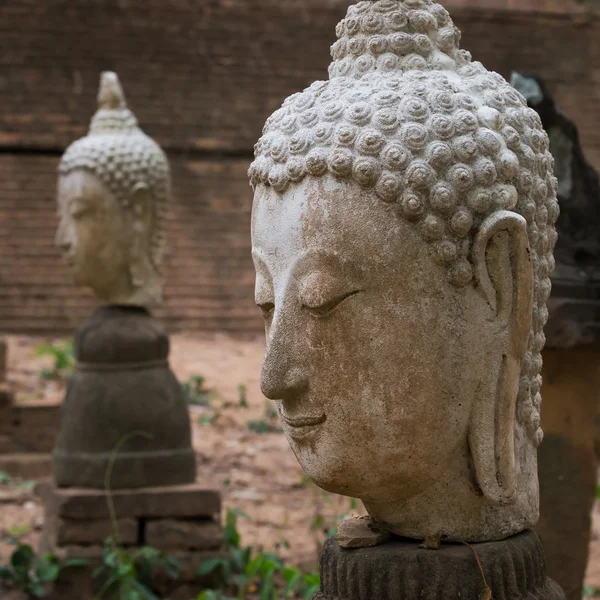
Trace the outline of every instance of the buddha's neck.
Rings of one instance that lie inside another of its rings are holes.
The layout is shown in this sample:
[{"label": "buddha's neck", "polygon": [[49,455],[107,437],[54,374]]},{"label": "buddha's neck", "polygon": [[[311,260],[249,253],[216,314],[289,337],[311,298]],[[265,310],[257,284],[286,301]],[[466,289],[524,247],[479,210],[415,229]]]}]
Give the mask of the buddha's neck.
[{"label": "buddha's neck", "polygon": [[115,281],[104,289],[94,289],[95,295],[104,303],[112,305],[150,307],[156,307],[162,303],[162,288],[160,278],[157,273],[148,273],[144,276],[144,280],[141,284],[133,281],[129,272],[125,272]]}]

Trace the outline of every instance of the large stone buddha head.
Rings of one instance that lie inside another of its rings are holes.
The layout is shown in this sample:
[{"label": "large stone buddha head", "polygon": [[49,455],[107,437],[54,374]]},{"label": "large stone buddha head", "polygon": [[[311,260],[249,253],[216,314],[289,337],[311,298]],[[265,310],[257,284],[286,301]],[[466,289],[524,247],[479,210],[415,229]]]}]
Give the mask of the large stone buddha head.
[{"label": "large stone buddha head", "polygon": [[139,129],[136,118],[128,108],[117,75],[103,72],[98,99],[99,109],[92,121],[89,134],[71,145],[64,154],[59,169],[58,200],[60,223],[55,240],[64,253],[78,285],[91,288],[98,298],[108,304],[152,307],[161,302],[160,272],[164,216],[170,192],[170,174],[168,162],[160,147]]},{"label": "large stone buddha head", "polygon": [[468,541],[500,540],[534,524],[538,516],[537,448],[542,440],[540,421],[542,352],[558,214],[553,161],[539,117],[501,76],[486,69],[459,46],[460,33],[443,7],[430,0],[359,1],[338,26],[329,78],[290,98],[267,122],[249,175],[255,192],[251,237],[256,271],[256,299],[266,322],[267,350],[262,373],[262,392],[276,401],[286,435],[305,472],[325,490],[362,499],[372,518],[396,534],[416,538],[435,537]]}]

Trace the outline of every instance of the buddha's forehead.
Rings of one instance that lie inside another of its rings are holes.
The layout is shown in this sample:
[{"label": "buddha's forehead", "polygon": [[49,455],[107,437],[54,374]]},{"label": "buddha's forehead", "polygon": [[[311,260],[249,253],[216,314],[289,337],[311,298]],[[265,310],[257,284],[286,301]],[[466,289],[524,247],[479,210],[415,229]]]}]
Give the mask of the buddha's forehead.
[{"label": "buddha's forehead", "polygon": [[116,201],[114,195],[102,181],[93,173],[84,169],[77,169],[66,174],[59,176],[58,189],[58,200],[60,204],[68,204],[74,201],[92,203],[97,205],[114,204]]},{"label": "buddha's forehead", "polygon": [[393,209],[368,192],[351,182],[342,182],[330,176],[319,178],[309,178],[290,187],[283,195],[266,186],[260,186],[256,189],[252,224],[253,252],[257,263],[262,263],[271,273],[287,271],[302,258],[310,259],[311,264],[334,268],[347,266],[352,269],[367,270],[376,266],[387,266],[396,270],[403,264],[416,260],[419,254],[428,254],[425,245],[418,237],[411,227],[396,216]]}]

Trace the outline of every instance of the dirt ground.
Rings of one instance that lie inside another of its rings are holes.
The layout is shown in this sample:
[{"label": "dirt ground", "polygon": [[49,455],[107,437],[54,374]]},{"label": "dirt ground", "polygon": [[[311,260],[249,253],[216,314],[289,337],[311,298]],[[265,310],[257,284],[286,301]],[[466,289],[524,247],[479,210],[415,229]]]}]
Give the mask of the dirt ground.
[{"label": "dirt ground", "polygon": [[[273,416],[272,404],[262,396],[259,385],[260,367],[264,350],[264,340],[238,341],[224,336],[206,337],[176,335],[172,337],[171,364],[182,383],[194,376],[205,377],[205,387],[211,391],[210,406],[191,407],[194,446],[198,456],[198,479],[222,492],[225,508],[239,508],[251,517],[247,520],[242,518],[239,523],[243,544],[278,550],[289,563],[311,569],[316,567],[324,534],[344,515],[359,512],[349,499],[324,493],[307,481]],[[45,340],[12,335],[9,339],[9,379],[17,391],[17,400],[59,402],[64,392],[62,383],[40,381],[40,371],[51,366],[52,360],[35,356],[35,348]],[[42,511],[29,485],[0,485],[0,539],[11,531],[24,535],[22,539],[35,545],[43,523]],[[587,582],[600,589],[600,505],[594,511],[594,528]],[[11,548],[0,540],[0,564],[6,561]],[[248,408],[243,407],[240,385],[245,387]],[[250,430],[251,421],[254,428],[270,430],[265,434]]]}]

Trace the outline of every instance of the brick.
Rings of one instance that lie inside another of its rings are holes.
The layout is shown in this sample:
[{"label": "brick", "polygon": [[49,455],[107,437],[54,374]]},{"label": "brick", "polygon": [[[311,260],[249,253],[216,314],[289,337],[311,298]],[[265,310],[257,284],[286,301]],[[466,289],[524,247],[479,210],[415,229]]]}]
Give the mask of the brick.
[{"label": "brick", "polygon": [[[210,518],[221,513],[221,500],[219,492],[204,488],[196,484],[189,485],[158,488],[146,488],[131,490],[115,490],[112,494],[115,510],[118,518]],[[101,490],[59,489],[47,484],[38,488],[38,493],[42,498],[49,517],[78,520],[102,520],[110,518],[105,493]]]},{"label": "brick", "polygon": [[186,520],[163,519],[159,520],[152,520],[146,523],[145,534],[145,540],[148,545],[165,551],[176,550],[219,550],[223,544],[223,531],[221,525],[211,520]]},{"label": "brick", "polygon": [[15,446],[19,452],[48,453],[52,452],[58,431],[60,414],[60,405],[33,404],[17,405],[12,407],[12,428],[11,433]]},{"label": "brick", "polygon": [[0,384],[5,383],[8,369],[8,363],[7,342],[4,337],[0,337]]},{"label": "brick", "polygon": [[12,405],[13,399],[13,395],[7,383],[0,382],[0,416],[3,410],[9,409]]},{"label": "brick", "polygon": [[[101,546],[107,538],[115,535],[112,522],[108,520],[72,520],[56,518],[46,520],[44,526],[50,545],[58,547],[72,545]],[[117,519],[119,538],[123,546],[132,546],[137,544],[139,531],[138,520],[130,519]]]},{"label": "brick", "polygon": [[19,453],[13,454],[0,455],[0,471],[8,472],[13,477],[28,480],[32,480],[41,479],[51,474],[52,470],[52,458],[50,454],[40,453]]}]

